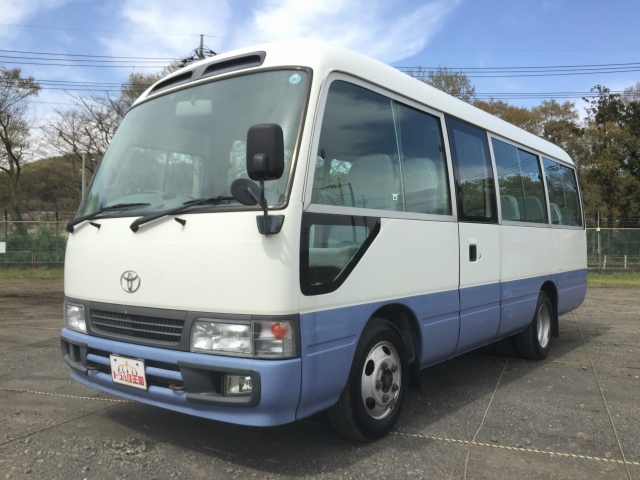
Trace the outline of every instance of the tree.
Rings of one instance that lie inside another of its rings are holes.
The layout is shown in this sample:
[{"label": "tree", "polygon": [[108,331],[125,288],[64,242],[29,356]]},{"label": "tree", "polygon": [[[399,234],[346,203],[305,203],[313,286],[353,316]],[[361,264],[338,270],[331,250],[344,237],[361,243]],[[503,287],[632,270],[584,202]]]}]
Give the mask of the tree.
[{"label": "tree", "polygon": [[512,105],[505,101],[501,100],[490,99],[488,100],[474,100],[473,105],[497,117],[532,133],[537,135],[540,131],[541,116],[539,112],[533,111],[525,107],[520,107]]},{"label": "tree", "polygon": [[448,68],[439,66],[436,70],[428,70],[421,67],[414,69],[407,70],[407,74],[453,96],[467,102],[472,102],[475,97],[475,88],[467,76],[462,72],[456,72]]},{"label": "tree", "polygon": [[131,73],[125,83],[121,86],[119,94],[115,95],[108,92],[92,94],[88,96],[70,95],[73,106],[66,109],[56,109],[54,117],[46,122],[42,129],[43,140],[50,149],[70,166],[66,179],[67,183],[73,186],[79,194],[81,189],[81,174],[80,167],[83,153],[86,155],[86,166],[88,177],[91,177],[117,129],[134,102],[150,86],[175,68],[171,66],[160,72],[148,74],[138,73]]},{"label": "tree", "polygon": [[0,169],[6,176],[10,210],[15,220],[21,219],[21,208],[18,200],[20,176],[23,165],[33,153],[30,134],[33,119],[29,116],[27,99],[38,95],[40,86],[33,77],[21,77],[21,69],[6,69],[0,65]]},{"label": "tree", "polygon": [[[629,220],[640,215],[640,103],[636,101],[624,101],[621,95],[612,93],[608,88],[598,85],[590,91],[598,93],[595,99],[584,98],[588,105],[583,135],[584,155],[580,160],[584,165],[586,181],[594,186],[597,190],[595,210],[600,210],[610,223],[622,218]],[[635,224],[639,223],[636,217]]]}]

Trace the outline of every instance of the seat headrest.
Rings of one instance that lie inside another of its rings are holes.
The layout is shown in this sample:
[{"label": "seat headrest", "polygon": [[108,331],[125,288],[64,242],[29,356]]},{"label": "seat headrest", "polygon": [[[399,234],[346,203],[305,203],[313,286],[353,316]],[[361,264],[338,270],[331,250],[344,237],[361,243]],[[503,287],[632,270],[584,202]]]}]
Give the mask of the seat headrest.
[{"label": "seat headrest", "polygon": [[527,220],[543,220],[545,217],[543,210],[542,204],[538,198],[533,196],[525,196],[525,202],[526,214]]},{"label": "seat headrest", "polygon": [[405,193],[410,193],[433,189],[437,188],[439,183],[438,178],[437,169],[434,162],[427,158],[414,158],[406,161],[402,164]]},{"label": "seat headrest", "polygon": [[396,175],[395,168],[392,160],[388,155],[380,154],[361,157],[354,162],[349,170],[348,179],[354,190],[382,188],[387,188],[394,183]]},{"label": "seat headrest", "polygon": [[510,195],[501,195],[500,197],[502,213],[502,219],[509,221],[520,221],[520,214],[518,204],[516,198]]}]

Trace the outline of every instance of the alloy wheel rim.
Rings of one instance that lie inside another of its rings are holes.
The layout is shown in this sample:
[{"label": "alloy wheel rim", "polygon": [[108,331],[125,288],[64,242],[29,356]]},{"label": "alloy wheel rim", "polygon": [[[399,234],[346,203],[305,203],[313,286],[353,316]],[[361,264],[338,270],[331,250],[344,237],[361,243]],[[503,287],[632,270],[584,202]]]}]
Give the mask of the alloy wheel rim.
[{"label": "alloy wheel rim", "polygon": [[400,392],[401,380],[401,365],[399,356],[395,348],[391,343],[384,341],[375,345],[366,358],[361,378],[361,395],[365,410],[369,416],[377,420],[381,420],[390,414],[396,403]]},{"label": "alloy wheel rim", "polygon": [[551,326],[551,313],[549,308],[547,304],[543,304],[540,308],[538,312],[537,325],[537,330],[538,340],[540,347],[544,349],[548,344],[550,340]]}]

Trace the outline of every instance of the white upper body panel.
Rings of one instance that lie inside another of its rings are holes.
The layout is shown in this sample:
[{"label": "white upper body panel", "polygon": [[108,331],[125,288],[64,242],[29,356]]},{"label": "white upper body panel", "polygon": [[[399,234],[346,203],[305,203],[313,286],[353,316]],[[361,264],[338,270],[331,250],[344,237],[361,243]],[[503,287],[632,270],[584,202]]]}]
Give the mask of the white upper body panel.
[{"label": "white upper body panel", "polygon": [[[527,146],[551,157],[569,164],[574,164],[568,154],[559,147],[433,87],[425,83],[415,79],[391,66],[367,56],[347,49],[309,41],[286,41],[257,45],[235,50],[209,58],[188,66],[167,77],[176,76],[206,64],[218,62],[229,58],[260,51],[266,52],[266,56],[262,65],[253,69],[259,69],[282,66],[299,66],[308,67],[313,70],[314,89],[318,89],[323,80],[332,72],[341,72],[367,81],[432,108],[474,124],[491,132]],[[138,99],[137,103],[173,90],[167,88],[153,95],[148,95],[153,86]],[[239,73],[235,71],[223,75],[196,80],[192,84]],[[312,104],[318,98],[312,94]],[[182,83],[177,88],[185,87]]]}]

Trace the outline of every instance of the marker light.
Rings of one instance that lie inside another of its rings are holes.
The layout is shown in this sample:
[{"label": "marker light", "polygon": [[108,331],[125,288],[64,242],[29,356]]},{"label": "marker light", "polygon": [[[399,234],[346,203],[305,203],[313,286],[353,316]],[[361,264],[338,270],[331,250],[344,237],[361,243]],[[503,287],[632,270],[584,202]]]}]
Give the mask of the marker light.
[{"label": "marker light", "polygon": [[295,355],[295,344],[293,323],[289,321],[268,321],[256,320],[253,325],[254,333],[254,356],[264,358],[280,358],[291,357]]}]

